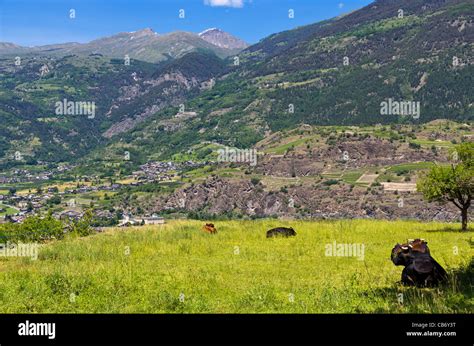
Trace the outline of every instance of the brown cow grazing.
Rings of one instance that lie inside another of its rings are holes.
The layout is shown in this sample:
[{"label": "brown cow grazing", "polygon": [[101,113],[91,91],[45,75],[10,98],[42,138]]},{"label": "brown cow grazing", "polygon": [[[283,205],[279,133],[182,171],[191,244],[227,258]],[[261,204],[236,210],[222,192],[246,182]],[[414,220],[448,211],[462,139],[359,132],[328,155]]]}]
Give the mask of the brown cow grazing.
[{"label": "brown cow grazing", "polygon": [[279,228],[270,229],[272,230],[267,231],[266,237],[269,238],[281,236],[286,237],[292,236],[296,236],[296,233],[293,228],[277,227]]},{"label": "brown cow grazing", "polygon": [[210,223],[206,223],[203,227],[202,230],[207,233],[212,234],[217,234],[217,230],[214,225],[215,224]]},{"label": "brown cow grazing", "polygon": [[404,285],[423,287],[430,287],[435,286],[447,279],[447,274],[443,267],[430,255],[430,251],[425,241],[420,239],[416,239],[404,244],[398,244],[392,249],[391,258],[393,263],[398,266],[400,265],[405,267],[402,272],[401,280]]}]

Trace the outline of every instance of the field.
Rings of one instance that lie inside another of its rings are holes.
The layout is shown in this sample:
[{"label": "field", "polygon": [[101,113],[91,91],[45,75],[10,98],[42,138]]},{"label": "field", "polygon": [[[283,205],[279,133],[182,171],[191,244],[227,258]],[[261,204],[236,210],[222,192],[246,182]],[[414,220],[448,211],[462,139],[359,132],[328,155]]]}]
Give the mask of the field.
[{"label": "field", "polygon": [[6,215],[12,215],[18,213],[18,211],[17,209],[0,203],[0,209],[2,209],[5,211],[1,212],[0,213],[0,217],[4,217]]},{"label": "field", "polygon": [[[359,220],[335,221],[282,221],[272,220],[215,222],[219,232],[215,235],[209,235],[200,231],[203,221],[168,221],[167,225],[125,229],[110,229],[102,233],[83,238],[71,238],[43,245],[37,260],[15,257],[0,257],[0,313],[375,313],[470,313],[474,311],[472,259],[472,232],[457,232],[459,225],[405,221],[392,222]],[[442,287],[418,289],[402,287],[399,283],[402,267],[395,267],[390,260],[391,249],[398,242],[417,237],[427,239],[433,256],[450,274],[449,283]],[[343,257],[331,256],[326,245],[339,244],[357,244],[359,251],[356,257]],[[298,234],[295,238],[266,239],[265,230],[280,225],[292,226]]]}]

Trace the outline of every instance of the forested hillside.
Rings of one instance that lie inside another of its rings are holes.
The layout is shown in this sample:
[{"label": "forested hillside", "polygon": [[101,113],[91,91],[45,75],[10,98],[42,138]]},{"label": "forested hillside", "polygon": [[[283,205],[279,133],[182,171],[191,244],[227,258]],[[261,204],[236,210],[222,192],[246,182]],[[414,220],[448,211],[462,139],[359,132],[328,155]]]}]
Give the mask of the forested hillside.
[{"label": "forested hillside", "polygon": [[[321,125],[360,125],[406,123],[424,123],[438,118],[465,121],[473,121],[473,32],[474,4],[466,0],[378,0],[366,7],[341,17],[275,34],[246,49],[238,55],[223,59],[216,46],[213,53],[206,45],[194,44],[189,54],[175,52],[159,63],[149,63],[133,59],[127,64],[120,58],[110,57],[122,54],[118,49],[125,36],[129,37],[132,33],[118,35],[91,42],[88,47],[70,44],[52,48],[51,52],[20,54],[21,62],[14,65],[11,51],[22,51],[16,46],[4,44],[2,49],[11,53],[0,55],[0,135],[0,158],[3,166],[15,165],[14,152],[20,151],[27,161],[69,161],[107,159],[128,150],[134,152],[135,163],[143,162],[150,158],[167,159],[194,146],[212,143],[241,147],[249,147],[276,131],[295,128],[302,124]],[[55,114],[55,103],[64,100],[94,102],[96,113],[93,118]],[[382,104],[388,100],[417,105],[417,113],[382,112]],[[162,42],[164,38],[146,29],[134,34],[138,47],[145,41]],[[145,60],[151,60],[153,45],[147,45]],[[178,33],[170,38],[187,40],[188,36]],[[72,53],[62,56],[58,51]],[[158,53],[163,55],[163,45]]]},{"label": "forested hillside", "polygon": [[[128,142],[131,148],[140,148],[157,156],[166,157],[201,142],[216,142],[229,146],[248,147],[275,131],[294,128],[300,124],[323,125],[359,125],[405,123],[424,123],[439,118],[467,121],[474,120],[472,79],[473,71],[472,57],[474,37],[473,26],[474,5],[467,1],[455,0],[405,1],[381,0],[346,16],[270,36],[242,52],[237,58],[227,60],[233,71],[221,77],[214,87],[186,103],[186,109],[195,112],[197,116],[184,120],[171,133],[161,124],[176,114],[176,109],[161,112],[144,124],[116,140]],[[419,104],[419,115],[381,114],[381,104],[389,99]],[[114,144],[108,147],[113,150]]]}]

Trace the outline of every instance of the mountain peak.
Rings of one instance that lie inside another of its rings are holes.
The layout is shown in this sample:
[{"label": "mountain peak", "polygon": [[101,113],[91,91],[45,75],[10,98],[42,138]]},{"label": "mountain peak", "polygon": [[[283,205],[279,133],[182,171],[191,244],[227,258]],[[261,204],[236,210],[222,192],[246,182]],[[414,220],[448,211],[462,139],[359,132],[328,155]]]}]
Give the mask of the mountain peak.
[{"label": "mountain peak", "polygon": [[153,29],[149,28],[144,28],[144,29],[137,31],[133,32],[133,33],[136,37],[145,36],[153,36],[157,35],[154,31]]},{"label": "mountain peak", "polygon": [[209,28],[198,34],[202,39],[212,44],[222,48],[231,49],[244,49],[248,47],[248,44],[242,40],[232,35],[217,28]]},{"label": "mountain peak", "polygon": [[208,34],[212,32],[223,32],[223,31],[217,28],[209,28],[205,30],[198,34],[200,36],[202,36]]}]

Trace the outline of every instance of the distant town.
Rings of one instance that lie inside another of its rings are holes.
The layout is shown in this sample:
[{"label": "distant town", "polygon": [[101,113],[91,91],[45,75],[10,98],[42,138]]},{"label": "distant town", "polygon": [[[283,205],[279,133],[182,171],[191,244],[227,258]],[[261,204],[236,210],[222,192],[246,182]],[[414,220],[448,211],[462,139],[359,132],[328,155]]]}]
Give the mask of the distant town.
[{"label": "distant town", "polygon": [[[84,205],[77,201],[85,194],[96,193],[115,193],[127,187],[133,187],[162,182],[173,182],[178,178],[181,171],[198,168],[204,164],[191,161],[179,163],[170,161],[164,162],[151,161],[139,166],[139,170],[133,171],[131,175],[122,177],[124,182],[116,182],[112,179],[105,181],[101,180],[94,176],[77,176],[74,182],[55,182],[59,175],[70,171],[76,166],[68,165],[61,165],[54,169],[45,170],[40,172],[34,172],[24,169],[12,169],[8,175],[0,176],[0,184],[10,187],[4,187],[8,193],[0,194],[0,218],[0,223],[10,222],[21,223],[29,216],[40,214],[48,210],[54,210],[53,216],[58,219],[69,219],[78,220],[82,218],[85,210]],[[163,222],[163,218],[156,215],[133,215],[123,211],[119,211],[120,217],[117,222],[117,226],[136,226],[148,224],[158,224]],[[106,209],[95,209],[94,213],[97,218],[110,219],[114,218],[114,213]],[[17,184],[32,183],[36,184],[41,183],[45,184],[52,182],[45,188],[38,187],[26,189],[22,189],[10,186]],[[65,183],[69,183],[70,187],[58,188]]]}]

